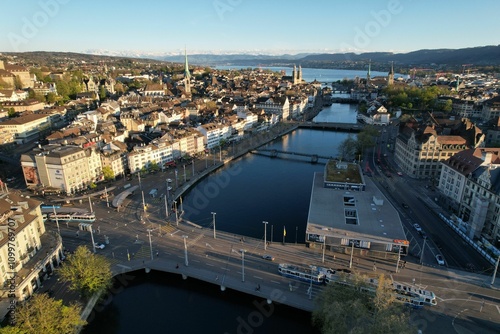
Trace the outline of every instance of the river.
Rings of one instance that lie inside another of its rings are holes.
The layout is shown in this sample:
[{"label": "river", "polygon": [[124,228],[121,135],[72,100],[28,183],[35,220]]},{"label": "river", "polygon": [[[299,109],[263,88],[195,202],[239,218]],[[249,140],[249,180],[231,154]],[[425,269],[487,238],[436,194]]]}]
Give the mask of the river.
[{"label": "river", "polygon": [[[208,226],[213,218],[211,212],[217,212],[217,229],[262,239],[264,233],[262,221],[269,221],[268,239],[276,241],[282,241],[284,228],[286,228],[286,242],[303,243],[314,171],[323,171],[324,164],[315,164],[302,160],[271,158],[259,155],[248,154],[198,183],[184,199],[185,218],[203,226]],[[255,303],[260,303],[254,297],[228,290],[222,293],[216,285],[191,280],[183,281],[178,276],[164,273],[136,274],[133,283],[114,297],[110,305],[103,310],[95,313],[95,317],[82,333],[135,333],[139,332],[200,333],[236,333],[241,323],[258,309]],[[349,133],[303,129],[299,129],[269,143],[265,147],[315,154],[336,156],[338,144],[347,137]],[[314,333],[309,313],[276,305],[271,315],[256,328],[253,333]],[[346,104],[334,104],[324,109],[315,119],[320,121],[356,123],[356,107]],[[231,167],[231,173],[224,172]]]}]

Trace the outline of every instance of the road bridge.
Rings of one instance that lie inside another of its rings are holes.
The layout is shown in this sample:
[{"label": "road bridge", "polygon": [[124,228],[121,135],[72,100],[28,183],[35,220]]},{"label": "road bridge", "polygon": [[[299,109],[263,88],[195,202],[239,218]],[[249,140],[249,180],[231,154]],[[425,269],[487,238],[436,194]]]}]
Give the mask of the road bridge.
[{"label": "road bridge", "polygon": [[353,132],[359,132],[363,129],[364,125],[360,123],[340,123],[320,122],[307,122],[299,124],[299,128],[315,129],[328,130],[336,131]]},{"label": "road bridge", "polygon": [[271,157],[274,158],[279,156],[280,155],[288,155],[293,156],[304,157],[309,158],[311,163],[318,163],[320,159],[325,160],[337,159],[335,157],[331,156],[326,156],[314,154],[303,153],[299,152],[287,151],[272,149],[264,149],[260,148],[262,149],[256,149],[251,151],[252,154],[258,154]]}]

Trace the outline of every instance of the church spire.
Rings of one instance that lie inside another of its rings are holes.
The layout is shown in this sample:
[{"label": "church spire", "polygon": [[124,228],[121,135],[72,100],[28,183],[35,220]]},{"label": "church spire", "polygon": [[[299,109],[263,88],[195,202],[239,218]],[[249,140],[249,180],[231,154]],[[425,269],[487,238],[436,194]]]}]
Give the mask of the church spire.
[{"label": "church spire", "polygon": [[185,91],[188,95],[189,94],[191,93],[190,86],[190,77],[191,77],[189,69],[187,54],[186,47],[185,49],[185,70],[184,74],[185,86]]},{"label": "church spire", "polygon": [[186,48],[185,50],[185,70],[184,75],[185,77],[190,78],[191,75],[190,74],[188,62],[187,53]]},{"label": "church spire", "polygon": [[391,67],[390,71],[388,75],[388,85],[393,85],[394,83],[394,77],[393,62],[391,62]]}]

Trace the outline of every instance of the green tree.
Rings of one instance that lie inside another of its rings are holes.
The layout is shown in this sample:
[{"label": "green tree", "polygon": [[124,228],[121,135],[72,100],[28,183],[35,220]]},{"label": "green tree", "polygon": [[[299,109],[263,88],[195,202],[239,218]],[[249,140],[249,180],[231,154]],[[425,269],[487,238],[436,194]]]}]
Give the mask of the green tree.
[{"label": "green tree", "polygon": [[111,167],[107,166],[104,166],[102,169],[103,175],[105,180],[111,180],[115,179],[115,175],[114,172]]},{"label": "green tree", "polygon": [[153,161],[153,162],[150,163],[149,168],[150,170],[155,172],[159,170],[160,168],[158,164],[159,163],[157,163]]},{"label": "green tree", "polygon": [[447,112],[451,112],[452,110],[452,104],[453,104],[451,99],[447,99],[449,100],[446,100],[444,106],[442,107],[443,111]]},{"label": "green tree", "polygon": [[347,284],[330,283],[317,300],[318,306],[313,313],[313,321],[321,330],[322,334],[339,333],[415,333],[416,329],[409,322],[409,315],[402,303],[397,302],[391,288],[391,282],[382,275],[378,279],[378,284],[377,288],[368,285],[368,278],[356,273],[352,275],[343,275],[338,280]]},{"label": "green tree", "polygon": [[50,104],[51,104],[55,103],[58,99],[56,94],[51,92],[50,92],[46,95],[45,99],[46,97],[46,102]]},{"label": "green tree", "polygon": [[80,326],[84,326],[87,322],[80,318],[81,308],[78,304],[72,304],[68,306],[63,305],[62,300],[55,300],[47,296],[47,294],[35,294],[32,298],[16,310],[16,324],[13,326],[8,326],[0,329],[0,334],[12,334],[16,333],[20,334],[41,333],[51,334],[68,333],[77,333]]},{"label": "green tree", "polygon": [[11,118],[15,117],[17,113],[14,108],[9,108],[8,112],[7,114],[9,118]]},{"label": "green tree", "polygon": [[77,291],[87,298],[98,292],[105,290],[111,286],[112,280],[112,275],[109,262],[105,257],[92,253],[86,246],[80,246],[76,249],[74,254],[69,255],[66,264],[59,269],[59,273],[62,280],[70,283],[70,289]]},{"label": "green tree", "polygon": [[340,143],[338,149],[340,157],[343,160],[353,160],[357,152],[357,149],[358,145],[357,140],[352,136],[350,135]]},{"label": "green tree", "polygon": [[107,94],[107,93],[106,89],[104,85],[100,85],[102,86],[99,86],[99,97],[102,101],[103,100],[106,98]]},{"label": "green tree", "polygon": [[14,88],[17,89],[22,89],[23,87],[22,82],[19,76],[15,76],[14,81]]}]

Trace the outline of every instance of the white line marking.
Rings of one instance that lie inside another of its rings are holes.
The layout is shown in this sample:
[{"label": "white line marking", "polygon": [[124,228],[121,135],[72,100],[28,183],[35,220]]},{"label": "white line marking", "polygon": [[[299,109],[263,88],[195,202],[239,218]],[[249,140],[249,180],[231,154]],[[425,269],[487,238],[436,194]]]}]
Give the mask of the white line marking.
[{"label": "white line marking", "polygon": [[497,310],[500,314],[500,307],[497,305],[495,305],[497,309]]},{"label": "white line marking", "polygon": [[271,280],[270,282],[277,284],[282,284],[279,282]]},{"label": "white line marking", "polygon": [[253,277],[257,279],[263,280],[263,278],[262,277],[254,276]]},{"label": "white line marking", "polygon": [[214,267],[212,266],[216,266],[215,265],[210,263],[205,263],[206,265]]},{"label": "white line marking", "polygon": [[201,263],[200,262],[199,260],[191,260],[191,262]]}]

